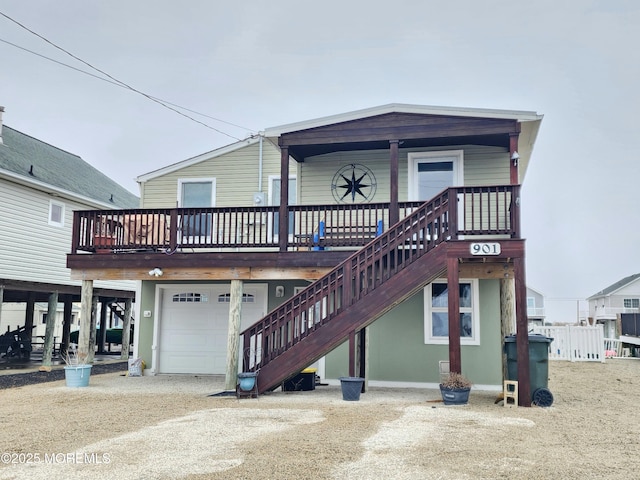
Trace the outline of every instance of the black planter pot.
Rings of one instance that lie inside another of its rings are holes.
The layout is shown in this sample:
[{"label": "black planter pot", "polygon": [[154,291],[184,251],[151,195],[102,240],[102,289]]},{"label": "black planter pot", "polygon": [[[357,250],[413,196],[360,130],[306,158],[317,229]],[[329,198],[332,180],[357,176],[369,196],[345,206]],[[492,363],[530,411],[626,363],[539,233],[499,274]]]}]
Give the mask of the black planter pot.
[{"label": "black planter pot", "polygon": [[450,388],[444,387],[440,384],[440,389],[443,401],[445,405],[463,405],[468,403],[468,400],[470,391],[470,387],[464,388]]}]

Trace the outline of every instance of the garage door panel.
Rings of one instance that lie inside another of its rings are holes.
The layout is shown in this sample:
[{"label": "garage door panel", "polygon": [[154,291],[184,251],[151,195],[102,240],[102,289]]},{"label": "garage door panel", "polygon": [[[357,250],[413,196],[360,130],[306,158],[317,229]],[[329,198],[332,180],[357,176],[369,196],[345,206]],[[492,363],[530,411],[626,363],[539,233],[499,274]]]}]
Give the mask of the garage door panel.
[{"label": "garage door panel", "polygon": [[[158,327],[159,339],[158,372],[166,373],[224,374],[226,370],[226,357],[228,330],[229,302],[217,301],[229,294],[229,285],[222,285],[203,288],[199,285],[165,289],[162,311]],[[263,286],[244,289],[253,297],[251,302],[243,303],[242,308],[243,326],[247,321],[250,325],[265,314],[263,306],[266,300],[266,291]],[[202,301],[173,301],[185,298],[199,299]]]}]

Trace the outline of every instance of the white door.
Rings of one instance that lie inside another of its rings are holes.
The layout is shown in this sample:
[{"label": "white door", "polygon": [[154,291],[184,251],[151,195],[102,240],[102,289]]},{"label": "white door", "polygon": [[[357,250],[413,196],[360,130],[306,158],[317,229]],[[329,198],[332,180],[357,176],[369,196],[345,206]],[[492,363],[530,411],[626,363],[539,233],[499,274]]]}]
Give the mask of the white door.
[{"label": "white door", "polygon": [[[226,373],[229,305],[229,285],[186,285],[167,287],[164,291],[158,329],[158,372],[166,374],[222,374]],[[264,316],[267,304],[267,285],[245,285],[243,289],[242,320],[243,329]]]}]

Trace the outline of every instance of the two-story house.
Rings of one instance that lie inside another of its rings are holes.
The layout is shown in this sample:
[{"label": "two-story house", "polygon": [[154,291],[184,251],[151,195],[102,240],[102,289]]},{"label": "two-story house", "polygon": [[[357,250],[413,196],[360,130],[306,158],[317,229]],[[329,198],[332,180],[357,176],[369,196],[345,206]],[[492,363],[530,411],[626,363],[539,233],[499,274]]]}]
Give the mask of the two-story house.
[{"label": "two-story house", "polygon": [[[520,402],[530,404],[524,240],[520,236],[521,183],[525,176],[542,116],[531,112],[392,104],[268,129],[257,136],[137,177],[141,188],[142,210],[88,210],[75,213],[74,240],[67,265],[90,293],[94,279],[140,279],[136,353],[145,360],[149,373],[202,373],[234,376],[238,369],[259,370],[259,391],[269,391],[314,362],[329,382],[347,374],[366,377],[370,385],[436,386],[439,381],[439,363],[448,359],[451,371],[464,371],[477,386],[501,388],[503,334],[517,326]],[[108,239],[95,236],[96,225],[111,225]]]},{"label": "two-story house", "polygon": [[[0,323],[1,333],[21,329],[28,335],[44,336],[45,332],[39,324],[37,304],[45,304],[52,315],[44,317],[55,320],[48,325],[50,338],[56,337],[58,343],[64,335],[68,337],[74,315],[79,315],[73,305],[81,300],[81,282],[71,279],[70,271],[66,266],[66,258],[72,238],[73,210],[128,208],[139,206],[139,199],[78,156],[60,149],[2,124],[4,108],[0,107]],[[135,282],[125,279],[107,282],[96,279],[94,292],[98,306],[102,305],[101,318],[106,318],[115,302],[130,302],[135,296]],[[64,334],[56,323],[58,304],[63,304]],[[1,314],[5,304],[7,315]]]},{"label": "two-story house", "polygon": [[634,274],[620,280],[587,298],[589,308],[588,319],[590,324],[603,324],[605,338],[617,339],[621,335],[629,338],[624,341],[640,346],[640,340],[633,337],[640,337],[640,323],[636,318],[640,318],[640,274]]}]

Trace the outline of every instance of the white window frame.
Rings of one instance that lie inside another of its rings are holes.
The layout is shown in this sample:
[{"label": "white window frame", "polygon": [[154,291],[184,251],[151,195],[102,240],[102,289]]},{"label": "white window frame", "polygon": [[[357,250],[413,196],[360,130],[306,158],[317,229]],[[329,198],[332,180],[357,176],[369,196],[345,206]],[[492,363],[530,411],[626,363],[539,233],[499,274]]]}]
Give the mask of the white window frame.
[{"label": "white window frame", "polygon": [[[279,206],[279,198],[274,198],[274,191],[273,184],[275,180],[281,180],[281,175],[268,175],[268,205],[272,206],[277,202]],[[279,241],[279,232],[273,230],[274,220],[275,219],[271,218],[268,222],[268,230],[267,234],[269,239],[273,239],[274,243]],[[295,193],[296,199],[295,203],[290,205],[294,205],[298,203],[299,194],[297,176],[294,174],[290,174],[288,179],[290,183],[294,179],[296,183]],[[289,234],[289,241],[293,241],[293,234]]]},{"label": "white window frame", "polygon": [[[190,183],[211,183],[211,193],[210,206],[208,207],[203,206],[202,208],[211,208],[215,207],[216,191],[217,186],[215,177],[196,177],[192,178],[179,178],[177,187],[177,205],[179,209],[183,207],[182,203],[183,185]],[[203,235],[198,237],[185,236],[183,241],[190,243],[196,238],[198,238],[198,241],[204,243],[208,243],[212,241],[212,237],[217,236],[215,233],[217,228],[215,218],[213,217],[211,225],[211,235]]]},{"label": "white window frame", "polygon": [[[65,204],[54,200],[50,200],[49,205],[48,224],[52,226],[60,227],[64,227],[65,219]],[[55,207],[60,208],[60,221],[53,220],[53,212]]]},{"label": "white window frame", "polygon": [[454,157],[453,162],[453,184],[450,186],[464,186],[464,150],[444,150],[442,151],[414,152],[408,152],[408,201],[430,200],[428,199],[419,199],[418,178],[418,164],[423,163],[430,163],[442,161],[445,158],[449,158]]},{"label": "white window frame", "polygon": [[[624,298],[623,301],[623,308],[630,309],[635,309],[640,308],[640,299],[636,298]],[[629,306],[626,306],[628,302]]]},{"label": "white window frame", "polygon": [[[424,344],[435,344],[448,345],[449,341],[448,336],[434,336],[432,333],[432,313],[437,312],[448,313],[448,306],[438,307],[432,307],[432,286],[434,283],[439,284],[447,284],[447,279],[438,279],[425,287],[424,292]],[[459,279],[460,284],[470,283],[471,287],[471,307],[460,307],[460,313],[470,313],[472,317],[472,337],[460,337],[461,345],[480,345],[480,325],[479,302],[479,284],[478,279]]]}]

